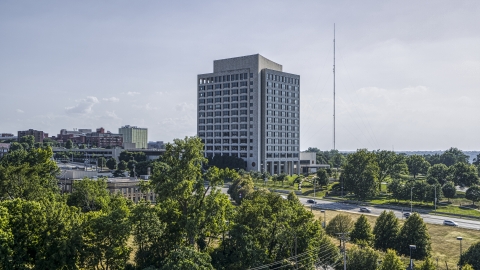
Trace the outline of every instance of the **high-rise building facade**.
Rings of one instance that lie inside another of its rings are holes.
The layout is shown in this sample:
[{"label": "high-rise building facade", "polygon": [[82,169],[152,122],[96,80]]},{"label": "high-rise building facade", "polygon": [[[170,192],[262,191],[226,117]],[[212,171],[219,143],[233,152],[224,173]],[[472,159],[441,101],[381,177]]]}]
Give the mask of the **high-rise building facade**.
[{"label": "high-rise building facade", "polygon": [[123,143],[131,144],[135,144],[135,148],[144,149],[148,148],[147,147],[148,139],[148,132],[147,128],[141,128],[134,126],[133,126],[126,125],[120,128],[119,129],[119,134],[123,134]]},{"label": "high-rise building facade", "polygon": [[282,72],[282,66],[260,55],[252,55],[214,61],[213,73],[201,74],[197,76],[198,109],[197,122],[197,134],[205,142],[205,156],[210,157],[216,155],[227,155],[240,157],[246,161],[247,170],[267,171],[273,174],[286,173],[290,174],[299,172],[300,120],[300,75]]}]

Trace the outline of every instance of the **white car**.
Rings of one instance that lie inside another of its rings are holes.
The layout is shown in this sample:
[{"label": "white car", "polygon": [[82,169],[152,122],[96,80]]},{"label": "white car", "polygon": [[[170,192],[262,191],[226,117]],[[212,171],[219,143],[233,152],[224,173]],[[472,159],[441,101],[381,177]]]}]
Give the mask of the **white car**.
[{"label": "white car", "polygon": [[455,222],[450,220],[444,220],[443,225],[450,226],[457,226],[459,225]]}]

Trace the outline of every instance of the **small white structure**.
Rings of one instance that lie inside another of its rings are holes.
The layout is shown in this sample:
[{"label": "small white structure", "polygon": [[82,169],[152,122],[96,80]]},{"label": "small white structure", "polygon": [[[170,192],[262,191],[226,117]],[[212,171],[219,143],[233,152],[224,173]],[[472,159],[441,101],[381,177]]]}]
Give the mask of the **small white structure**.
[{"label": "small white structure", "polygon": [[314,152],[301,152],[300,155],[300,164],[301,172],[304,173],[316,173],[318,169],[326,169],[330,168],[330,164],[316,164],[316,153]]}]

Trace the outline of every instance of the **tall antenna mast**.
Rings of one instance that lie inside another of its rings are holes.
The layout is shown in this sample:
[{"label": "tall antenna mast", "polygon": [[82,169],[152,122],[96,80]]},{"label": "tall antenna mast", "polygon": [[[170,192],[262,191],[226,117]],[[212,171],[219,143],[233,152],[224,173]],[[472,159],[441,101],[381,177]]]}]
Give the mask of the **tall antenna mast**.
[{"label": "tall antenna mast", "polygon": [[335,25],[334,23],[334,28],[333,51],[333,125],[334,123],[333,132],[333,149],[336,150],[336,136],[335,131],[336,133],[335,127],[336,129],[335,116]]}]

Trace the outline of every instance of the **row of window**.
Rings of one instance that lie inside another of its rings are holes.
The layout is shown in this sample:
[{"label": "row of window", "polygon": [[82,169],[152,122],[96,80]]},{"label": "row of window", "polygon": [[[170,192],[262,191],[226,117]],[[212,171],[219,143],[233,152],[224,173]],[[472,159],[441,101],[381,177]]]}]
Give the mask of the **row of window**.
[{"label": "row of window", "polygon": [[281,103],[285,103],[290,104],[288,103],[294,104],[298,104],[299,102],[299,100],[297,99],[293,99],[283,98],[271,96],[267,96],[267,101],[277,102]]},{"label": "row of window", "polygon": [[[213,118],[203,119],[199,119],[199,124],[203,124],[208,123],[206,124],[216,123],[220,123],[241,122],[247,122],[247,117],[233,117],[231,118]],[[249,121],[253,121],[253,117],[250,117]]]},{"label": "row of window", "polygon": [[287,110],[295,111],[299,111],[299,107],[297,106],[288,105],[278,104],[267,103],[267,108],[270,109]]},{"label": "row of window", "polygon": [[[246,137],[247,135],[247,131],[233,131],[231,132],[200,132],[198,133],[200,138],[207,137],[238,137],[238,136],[242,137]],[[250,132],[250,136],[253,136],[253,132]]]},{"label": "row of window", "polygon": [[295,119],[287,119],[271,117],[267,117],[266,120],[267,123],[274,123],[291,124],[297,125],[299,124],[299,120]]},{"label": "row of window", "polygon": [[292,145],[296,145],[298,144],[298,140],[294,139],[293,140],[287,139],[268,139],[266,140],[267,144],[283,144]]},{"label": "row of window", "polygon": [[[246,96],[237,96],[227,97],[223,97],[223,102],[238,101],[246,101],[248,100],[248,96],[244,95]],[[199,99],[199,104],[212,103],[216,102],[214,103],[222,102],[222,98],[218,97],[219,98],[211,98],[203,99]],[[250,100],[252,100],[254,96],[250,96]],[[297,104],[296,102],[295,104]]]},{"label": "row of window", "polygon": [[[235,156],[233,157],[247,158],[247,153],[217,153],[207,152],[206,155],[208,157],[213,157],[214,155]],[[252,153],[248,156],[253,157],[253,155]]]},{"label": "row of window", "polygon": [[[208,130],[228,130],[243,129],[247,129],[248,125],[246,124],[239,124],[241,125],[235,124],[231,124],[233,125],[215,125],[199,126],[199,130],[201,131]],[[250,128],[253,128],[253,125],[250,125]]]},{"label": "row of window", "polygon": [[274,125],[267,125],[267,130],[276,130],[295,131],[299,131],[299,127],[297,126],[290,126]]},{"label": "row of window", "polygon": [[[206,146],[206,150],[209,151],[214,150],[219,151],[217,150],[224,151],[231,151],[229,150],[236,151],[247,151],[247,146]],[[253,148],[254,147],[250,146],[250,150],[253,150]]]},{"label": "row of window", "polygon": [[266,114],[268,115],[266,116],[274,116],[287,117],[291,117],[295,118],[299,117],[299,114],[297,113],[288,112],[280,111],[275,111],[267,110]]},{"label": "row of window", "polygon": [[[205,117],[222,116],[228,116],[233,115],[231,116],[238,115],[246,115],[247,110],[233,110],[231,111],[226,111],[204,112],[199,112],[199,117]],[[249,114],[253,114],[253,109],[252,111],[251,109]],[[199,110],[203,110],[205,109],[201,109]]]},{"label": "row of window", "polygon": [[266,156],[268,158],[298,158],[299,156],[299,154],[297,153],[286,153],[288,154],[282,153],[267,153]]},{"label": "row of window", "polygon": [[[203,92],[199,92],[199,97],[204,97],[217,96],[228,95],[245,94],[248,92],[247,88],[243,88],[241,89],[223,90],[211,91]],[[250,89],[250,92],[253,92],[253,89]]]},{"label": "row of window", "polygon": [[269,82],[267,82],[267,87],[272,87],[282,89],[284,90],[299,91],[299,87],[298,86],[294,86],[282,84],[275,83]]},{"label": "row of window", "polygon": [[271,89],[267,89],[267,94],[275,95],[279,96],[294,97],[299,97],[299,93],[283,91]]},{"label": "row of window", "polygon": [[271,74],[267,73],[267,79],[269,80],[278,81],[280,82],[294,84],[299,85],[299,79],[297,79],[289,77],[279,75]]},{"label": "row of window", "polygon": [[[204,78],[200,78],[199,80],[199,84],[205,84],[221,82],[226,82],[240,80],[247,80],[248,78],[248,73],[237,73],[239,74],[234,74],[219,76]],[[250,78],[253,78],[253,73],[250,73]]]},{"label": "row of window", "polygon": [[295,146],[267,146],[267,151],[298,151],[299,147]]},{"label": "row of window", "polygon": [[[288,138],[299,138],[299,134],[297,133],[292,133],[286,132],[288,133],[282,132],[267,132],[267,137],[276,137],[283,138],[281,137]],[[268,144],[268,140],[267,138],[267,142]]]},{"label": "row of window", "polygon": [[[209,144],[221,144],[221,143],[225,144],[236,143],[247,144],[248,140],[245,138],[241,139],[210,139],[202,140],[204,143]],[[249,139],[250,143],[253,143],[253,139]]]}]

